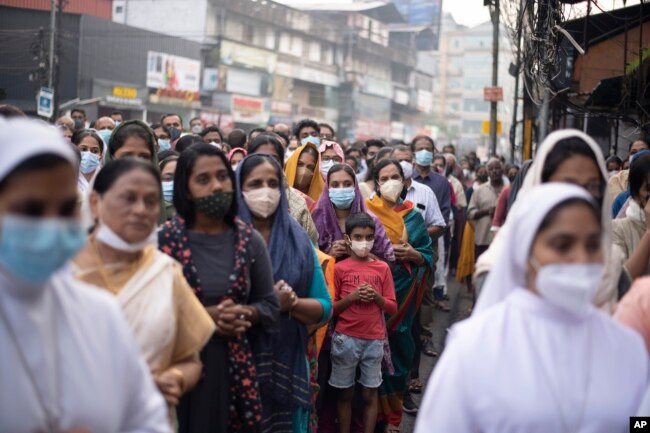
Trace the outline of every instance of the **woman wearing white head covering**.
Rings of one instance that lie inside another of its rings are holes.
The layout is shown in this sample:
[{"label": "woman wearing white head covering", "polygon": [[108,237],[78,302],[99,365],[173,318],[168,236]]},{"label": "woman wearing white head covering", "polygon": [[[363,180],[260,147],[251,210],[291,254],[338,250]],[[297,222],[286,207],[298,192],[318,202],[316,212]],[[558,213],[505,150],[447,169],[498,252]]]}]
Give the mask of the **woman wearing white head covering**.
[{"label": "woman wearing white head covering", "polygon": [[[535,186],[550,181],[573,183],[590,191],[593,197],[600,201],[604,237],[605,273],[600,287],[593,303],[606,311],[611,311],[618,298],[618,291],[625,292],[629,286],[629,277],[623,270],[624,253],[619,248],[612,245],[611,203],[605,193],[605,188],[608,177],[605,161],[600,148],[594,140],[583,132],[572,129],[554,131],[542,142],[533,162],[517,195],[517,200],[527,195],[528,191]],[[504,253],[504,240],[510,228],[509,217],[494,238],[488,250],[477,259],[474,275],[478,287]],[[558,171],[565,162],[570,169],[568,175],[555,176],[552,170]],[[576,152],[576,143],[586,145],[590,150],[588,157],[580,149]],[[559,150],[564,151],[559,165],[556,157]],[[595,174],[592,169],[594,158],[597,166]],[[619,285],[627,286],[620,290]],[[518,204],[515,200],[513,208]]]},{"label": "woman wearing white head covering", "polygon": [[416,426],[416,432],[546,433],[551,432],[611,433],[628,431],[629,417],[635,414],[646,387],[648,376],[648,358],[641,338],[594,308],[591,303],[603,269],[602,230],[595,204],[589,194],[581,188],[559,183],[549,183],[529,190],[512,212],[503,255],[490,272],[477,307],[481,312],[454,326],[449,334],[447,346],[428,385]]},{"label": "woman wearing white head covering", "polygon": [[85,236],[77,217],[77,157],[71,145],[65,142],[56,129],[27,119],[4,121],[0,118],[0,349],[0,432],[59,432],[77,429],[96,432],[169,432],[170,428],[165,405],[139,352],[133,337],[118,307],[110,296],[71,278],[67,270],[58,271],[84,244]]}]

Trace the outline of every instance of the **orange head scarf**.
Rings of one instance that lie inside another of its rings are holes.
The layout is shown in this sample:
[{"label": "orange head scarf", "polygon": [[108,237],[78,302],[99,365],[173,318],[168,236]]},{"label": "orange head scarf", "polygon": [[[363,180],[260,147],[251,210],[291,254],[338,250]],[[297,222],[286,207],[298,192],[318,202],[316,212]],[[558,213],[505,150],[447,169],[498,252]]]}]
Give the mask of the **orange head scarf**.
[{"label": "orange head scarf", "polygon": [[[287,161],[285,167],[285,173],[287,180],[289,186],[294,187],[298,171],[298,162],[303,151],[308,147],[315,151],[316,155],[319,155],[318,149],[313,143],[308,143],[296,149],[296,150]],[[320,158],[316,156],[316,165],[307,194],[311,199],[317,202],[319,199],[324,187],[324,181],[319,171]]]}]

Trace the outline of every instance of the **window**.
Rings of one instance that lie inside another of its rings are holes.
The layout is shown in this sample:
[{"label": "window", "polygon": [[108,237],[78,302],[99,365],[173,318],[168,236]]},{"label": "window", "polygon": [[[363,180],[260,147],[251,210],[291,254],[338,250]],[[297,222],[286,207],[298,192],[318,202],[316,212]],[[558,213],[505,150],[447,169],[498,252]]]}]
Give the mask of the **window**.
[{"label": "window", "polygon": [[308,47],[307,58],[311,61],[316,62],[320,62],[321,60],[321,45],[317,42],[310,42],[304,45]]},{"label": "window", "polygon": [[482,121],[470,120],[471,121],[465,120],[462,124],[462,128],[464,133],[471,134],[478,134],[482,132]]},{"label": "window", "polygon": [[254,38],[254,32],[255,34],[254,27],[250,24],[244,24],[243,29],[243,36],[242,41],[251,44],[255,43]]},{"label": "window", "polygon": [[334,62],[334,54],[333,50],[331,46],[324,46],[321,53],[322,55],[321,62],[328,65],[332,65]]},{"label": "window", "polygon": [[116,6],[115,11],[116,14],[122,14],[123,12],[123,6]]}]

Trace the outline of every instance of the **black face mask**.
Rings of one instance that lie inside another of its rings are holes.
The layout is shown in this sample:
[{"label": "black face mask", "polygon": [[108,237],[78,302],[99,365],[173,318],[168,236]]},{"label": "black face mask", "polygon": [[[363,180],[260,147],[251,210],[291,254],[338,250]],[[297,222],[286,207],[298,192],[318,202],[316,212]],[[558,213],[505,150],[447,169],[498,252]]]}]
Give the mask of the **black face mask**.
[{"label": "black face mask", "polygon": [[486,175],[480,175],[476,177],[478,181],[483,183],[487,182],[488,178],[488,176]]},{"label": "black face mask", "polygon": [[220,220],[224,218],[230,209],[233,198],[233,192],[225,192],[221,191],[204,197],[194,198],[193,200],[197,211],[202,213],[208,217],[215,220]]},{"label": "black face mask", "polygon": [[74,121],[75,129],[82,129],[85,125],[83,119],[75,118]]},{"label": "black face mask", "polygon": [[516,177],[516,175],[512,176],[508,176],[508,180],[509,179],[511,183],[514,182],[514,181]]}]

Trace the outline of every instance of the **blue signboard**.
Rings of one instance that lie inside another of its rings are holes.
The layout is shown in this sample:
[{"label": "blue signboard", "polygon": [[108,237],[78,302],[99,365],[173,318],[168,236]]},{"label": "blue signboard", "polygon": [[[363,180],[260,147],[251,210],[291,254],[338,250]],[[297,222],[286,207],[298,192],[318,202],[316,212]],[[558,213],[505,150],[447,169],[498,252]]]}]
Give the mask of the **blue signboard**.
[{"label": "blue signboard", "polygon": [[409,24],[427,24],[431,25],[434,34],[433,39],[434,39],[433,44],[437,49],[438,44],[442,5],[442,0],[393,0],[393,2],[401,13],[406,19]]}]

